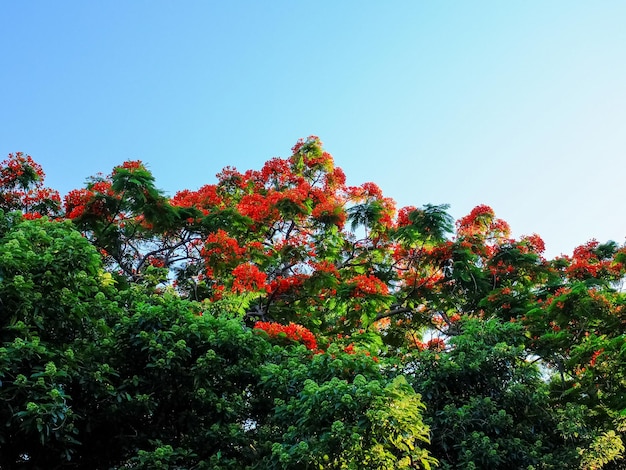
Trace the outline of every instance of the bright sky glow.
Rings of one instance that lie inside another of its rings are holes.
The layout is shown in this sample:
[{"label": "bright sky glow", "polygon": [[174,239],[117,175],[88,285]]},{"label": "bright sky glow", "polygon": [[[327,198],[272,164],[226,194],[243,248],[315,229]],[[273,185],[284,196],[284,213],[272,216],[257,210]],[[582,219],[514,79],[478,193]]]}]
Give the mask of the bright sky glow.
[{"label": "bright sky glow", "polygon": [[2,37],[0,44],[0,158],[18,150],[29,154],[45,168],[48,185],[64,193],[81,186],[87,177],[129,159],[142,159],[154,173],[159,186],[172,196],[178,190],[215,182],[215,174],[228,164],[242,170],[259,167],[271,156],[286,157],[298,137],[319,135],[353,184],[374,180],[399,206],[450,203],[452,216],[461,217],[478,204],[488,204],[512,226],[515,236],[538,232],[546,242],[549,256],[566,253],[591,238],[624,242],[626,220],[626,2],[620,1],[390,1],[183,1],[4,1],[0,6]]}]

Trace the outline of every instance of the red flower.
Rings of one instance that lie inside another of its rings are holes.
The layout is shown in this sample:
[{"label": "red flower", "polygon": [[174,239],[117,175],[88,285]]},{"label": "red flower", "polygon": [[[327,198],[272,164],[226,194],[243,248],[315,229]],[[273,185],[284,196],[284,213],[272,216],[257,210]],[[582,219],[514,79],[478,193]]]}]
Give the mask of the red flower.
[{"label": "red flower", "polygon": [[202,211],[206,216],[214,209],[223,207],[223,199],[218,193],[216,185],[205,185],[196,191],[184,190],[179,192],[171,199],[170,204],[179,207],[194,207]]},{"label": "red flower", "polygon": [[209,265],[230,264],[239,262],[246,252],[245,248],[240,246],[237,240],[229,235],[224,230],[220,229],[217,232],[209,234],[204,247],[201,251],[201,255]]},{"label": "red flower", "polygon": [[127,161],[122,164],[122,168],[130,170],[140,169],[144,168],[143,163],[139,160],[132,161],[130,160],[128,161]]},{"label": "red flower", "polygon": [[437,351],[442,351],[444,350],[446,346],[444,340],[440,338],[433,338],[427,342],[425,346],[427,349]]},{"label": "red flower", "polygon": [[277,295],[284,294],[297,288],[301,287],[307,276],[301,274],[288,277],[280,277],[270,282],[267,286],[267,292],[273,294]]},{"label": "red flower", "polygon": [[310,350],[317,351],[317,344],[316,339],[312,332],[303,326],[290,322],[288,326],[273,322],[262,322],[260,321],[255,323],[254,328],[265,331],[271,338],[278,338],[285,337],[291,341],[302,343]]},{"label": "red flower", "polygon": [[602,349],[596,350],[593,354],[590,360],[589,365],[593,368],[596,364],[597,359],[604,350],[603,347]]},{"label": "red flower", "polygon": [[411,224],[409,219],[409,215],[417,209],[413,206],[407,206],[401,208],[398,212],[396,220],[396,225],[399,227],[407,226]]},{"label": "red flower", "polygon": [[495,217],[495,214],[492,208],[486,205],[479,205],[472,210],[469,215],[462,218],[457,221],[457,231],[460,236],[481,236],[489,238],[498,238],[507,237],[510,232],[510,226],[504,221]]},{"label": "red flower", "polygon": [[260,271],[257,266],[249,263],[245,263],[236,267],[232,272],[234,279],[232,289],[233,291],[238,293],[263,290],[265,288],[266,274]]},{"label": "red flower", "polygon": [[84,214],[87,206],[92,199],[94,194],[90,191],[86,189],[71,190],[64,198],[64,205],[67,216],[70,219],[78,218]]},{"label": "red flower", "polygon": [[354,289],[352,293],[352,297],[364,297],[368,295],[376,295],[374,294],[384,295],[388,293],[388,287],[378,278],[372,275],[367,276],[363,275],[358,275],[351,279],[349,282],[354,285]]},{"label": "red flower", "polygon": [[534,234],[529,236],[523,236],[520,240],[527,242],[531,250],[538,254],[542,254],[545,250],[545,244],[542,238],[538,234]]}]

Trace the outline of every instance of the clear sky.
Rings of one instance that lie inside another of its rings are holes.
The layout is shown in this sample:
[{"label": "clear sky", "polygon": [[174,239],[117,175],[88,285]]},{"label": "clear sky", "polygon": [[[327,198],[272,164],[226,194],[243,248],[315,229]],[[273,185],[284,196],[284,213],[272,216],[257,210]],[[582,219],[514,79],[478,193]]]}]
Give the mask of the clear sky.
[{"label": "clear sky", "polygon": [[215,174],[228,164],[242,170],[260,167],[271,156],[287,157],[297,138],[318,134],[353,185],[372,180],[401,205],[450,203],[452,216],[461,217],[478,204],[486,203],[511,224],[515,236],[537,232],[545,239],[550,256],[566,253],[589,239],[625,241],[626,218],[626,2],[620,1],[379,1],[372,0],[170,1],[147,0],[67,1],[0,1],[0,157],[21,150],[43,165],[49,185],[64,194],[98,172],[106,173],[126,159],[142,159],[154,173],[159,187],[172,196],[177,190],[215,182]]}]

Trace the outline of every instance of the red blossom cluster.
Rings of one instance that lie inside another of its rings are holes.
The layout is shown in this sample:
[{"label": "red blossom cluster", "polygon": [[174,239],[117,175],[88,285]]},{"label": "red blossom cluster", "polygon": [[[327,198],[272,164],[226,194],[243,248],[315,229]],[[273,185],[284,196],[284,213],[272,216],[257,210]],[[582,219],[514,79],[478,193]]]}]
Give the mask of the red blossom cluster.
[{"label": "red blossom cluster", "polygon": [[265,289],[265,285],[267,276],[264,272],[260,271],[258,267],[250,263],[243,263],[233,269],[232,274],[234,278],[232,288],[233,291],[238,293],[249,292],[257,292]]},{"label": "red blossom cluster", "polygon": [[219,229],[218,231],[208,235],[204,246],[201,251],[201,255],[205,260],[207,264],[213,267],[217,265],[230,265],[238,262],[245,254],[247,250],[245,247],[241,247],[236,239],[230,236],[226,231]]},{"label": "red blossom cluster", "polygon": [[379,199],[383,198],[383,193],[379,186],[372,182],[367,182],[358,187],[352,187],[348,188],[349,191],[352,197],[361,199],[374,198]]},{"label": "red blossom cluster", "polygon": [[368,182],[356,187],[350,187],[346,188],[346,201],[355,205],[376,206],[380,208],[378,216],[372,221],[377,233],[383,231],[390,229],[394,226],[394,219],[396,216],[396,202],[391,198],[383,197],[382,190],[374,183]]},{"label": "red blossom cluster", "polygon": [[495,264],[491,264],[489,267],[490,274],[494,276],[496,279],[500,279],[500,277],[505,275],[514,273],[516,270],[516,266],[507,263],[499,259]]},{"label": "red blossom cluster", "polygon": [[540,254],[544,253],[545,249],[545,243],[541,237],[536,234],[526,236],[522,236],[520,241],[523,242],[519,245],[523,246],[527,246],[529,251],[533,252],[540,255]]},{"label": "red blossom cluster", "polygon": [[598,357],[604,352],[604,348],[601,348],[601,349],[594,351],[589,362],[589,366],[593,368],[596,364]]},{"label": "red blossom cluster", "polygon": [[442,338],[436,337],[438,338],[433,338],[428,341],[425,346],[426,348],[427,349],[435,351],[441,351],[445,350],[446,346],[445,342]]},{"label": "red blossom cluster", "polygon": [[103,199],[98,200],[96,197],[98,193],[103,194],[107,194],[110,189],[110,182],[101,181],[92,189],[79,189],[70,191],[64,198],[64,207],[66,215],[69,219],[76,219],[84,216],[87,212],[95,216],[101,217],[106,215],[106,211]]},{"label": "red blossom cluster", "polygon": [[124,162],[121,166],[114,168],[114,173],[120,169],[120,168],[128,170],[132,172],[132,171],[140,169],[145,169],[145,167],[142,162],[143,161],[137,160],[129,160]]},{"label": "red blossom cluster", "polygon": [[298,139],[297,143],[292,148],[292,157],[289,159],[292,165],[297,166],[301,164],[310,169],[320,169],[327,172],[332,170],[334,162],[331,155],[327,152],[322,150],[322,144],[320,138],[314,135],[312,135],[305,139]]},{"label": "red blossom cluster", "polygon": [[598,241],[593,239],[582,245],[575,248],[571,260],[570,265],[566,268],[566,272],[569,277],[576,279],[583,279],[587,277],[596,277],[601,269],[604,267],[602,262],[596,255],[595,250],[599,245]]},{"label": "red blossom cluster", "polygon": [[[325,269],[327,265],[318,263],[316,247],[322,233],[332,227],[342,230],[347,217],[346,208],[348,193],[345,187],[345,175],[341,169],[334,167],[331,155],[321,149],[321,143],[316,136],[298,141],[289,159],[271,158],[260,171],[250,170],[242,173],[231,167],[227,167],[217,175],[218,184],[205,186],[197,191],[182,191],[169,201],[175,208],[198,208],[204,216],[219,215],[221,211],[230,210],[242,217],[239,221],[248,225],[247,230],[236,231],[219,229],[204,238],[200,255],[204,262],[208,283],[227,284],[235,291],[241,291],[246,286],[253,287],[255,291],[264,290],[275,302],[301,285],[306,276]],[[253,260],[255,266],[275,266],[274,270],[265,268],[265,285],[261,288],[262,275],[250,267],[242,268]],[[380,194],[372,184],[363,187],[362,192],[372,195]],[[201,220],[188,219],[189,224],[202,224]],[[336,278],[340,277],[339,270],[333,267]],[[320,293],[326,289],[320,286]]]},{"label": "red blossom cluster", "polygon": [[313,260],[308,264],[317,272],[324,273],[328,273],[332,275],[339,280],[340,276],[339,271],[334,263],[327,261],[323,260],[318,262]]},{"label": "red blossom cluster", "polygon": [[461,316],[459,313],[455,313],[449,317],[450,322],[457,322],[461,320]]},{"label": "red blossom cluster", "polygon": [[26,155],[22,152],[18,152],[14,154],[10,153],[6,159],[0,163],[0,185],[4,188],[14,188],[17,186],[25,187],[32,183],[40,182],[46,177],[41,166],[33,160],[31,156]]},{"label": "red blossom cluster", "polygon": [[337,167],[331,171],[324,175],[323,184],[323,191],[326,193],[333,191],[339,190],[345,187],[346,181],[346,176],[342,169]]},{"label": "red blossom cluster", "polygon": [[457,233],[459,237],[478,237],[488,241],[496,241],[508,237],[510,230],[508,223],[501,219],[496,218],[493,209],[486,205],[479,205],[472,210],[468,215],[462,218],[457,221]]},{"label": "red blossom cluster", "polygon": [[354,286],[351,296],[359,298],[368,296],[369,295],[386,295],[388,292],[388,286],[376,277],[372,275],[359,275],[354,277],[348,282]]},{"label": "red blossom cluster", "polygon": [[302,274],[299,274],[288,277],[280,277],[269,282],[266,287],[266,291],[270,294],[277,295],[286,294],[284,293],[292,292],[302,286],[304,281],[308,276]]},{"label": "red blossom cluster", "polygon": [[342,204],[337,200],[329,199],[322,201],[316,205],[311,214],[313,218],[323,223],[337,226],[341,229],[343,228],[347,217]]},{"label": "red blossom cluster", "polygon": [[416,207],[412,206],[406,206],[399,209],[396,219],[396,225],[399,227],[407,226],[411,224],[409,217],[409,215],[417,209]]},{"label": "red blossom cluster", "polygon": [[358,353],[361,353],[366,356],[371,358],[374,362],[379,362],[379,358],[377,356],[373,356],[369,351],[361,349],[355,349],[355,347],[354,343],[351,343],[344,347],[343,351],[348,354],[350,355],[354,355]]},{"label": "red blossom cluster", "polygon": [[4,161],[0,162],[0,209],[7,211],[21,211],[27,219],[39,218],[44,215],[57,216],[59,212],[61,200],[57,191],[43,187],[45,175],[40,165],[35,162],[29,155],[19,152],[9,155]]},{"label": "red blossom cluster", "polygon": [[170,200],[170,204],[175,207],[194,208],[200,210],[205,216],[217,209],[223,208],[223,198],[218,194],[216,185],[205,185],[196,191],[184,190],[177,192],[175,196]]},{"label": "red blossom cluster", "polygon": [[292,341],[304,344],[308,350],[317,351],[317,340],[311,331],[300,325],[291,322],[287,325],[283,325],[275,322],[264,322],[260,321],[255,323],[254,328],[264,331],[272,338],[286,338]]},{"label": "red blossom cluster", "polygon": [[254,194],[245,194],[238,203],[237,208],[238,212],[245,216],[249,217],[254,221],[258,223],[263,223],[273,218],[277,218],[281,215],[275,205],[283,198],[279,192],[271,192],[267,194],[252,193]]},{"label": "red blossom cluster", "polygon": [[[415,288],[424,289],[429,291],[433,291],[444,281],[445,277],[442,271],[437,269],[427,268],[421,271],[409,271],[402,274],[402,278],[406,285]],[[430,271],[427,273],[423,271]]]},{"label": "red blossom cluster", "polygon": [[584,280],[590,278],[596,278],[607,275],[616,279],[624,275],[624,266],[621,262],[616,262],[613,256],[609,257],[603,257],[599,252],[599,248],[600,244],[597,240],[593,239],[584,244],[575,248],[571,258],[567,257],[561,258],[568,262],[568,266],[564,269],[566,274],[570,279]]},{"label": "red blossom cluster", "polygon": [[408,344],[416,348],[420,351],[428,350],[441,352],[446,349],[446,345],[445,341],[441,338],[437,337],[424,342],[417,338],[411,337]]}]

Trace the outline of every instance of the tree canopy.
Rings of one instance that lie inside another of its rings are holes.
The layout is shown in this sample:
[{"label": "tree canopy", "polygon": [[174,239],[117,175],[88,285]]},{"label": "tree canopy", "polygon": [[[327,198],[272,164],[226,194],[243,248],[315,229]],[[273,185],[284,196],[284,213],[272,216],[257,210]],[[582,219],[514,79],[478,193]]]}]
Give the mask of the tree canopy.
[{"label": "tree canopy", "polygon": [[159,190],[149,169],[140,161],[127,161],[61,198],[57,192],[44,186],[44,171],[30,156],[11,153],[0,169],[0,468],[314,468],[621,469],[626,427],[626,297],[621,289],[626,269],[626,248],[613,242],[588,241],[569,255],[546,260],[542,239],[536,234],[511,239],[509,225],[483,204],[455,222],[443,204],[399,208],[372,182],[351,186],[317,137],[298,140],[288,158],[272,158],[259,170],[240,171],[227,166],[213,183],[167,196]]}]

